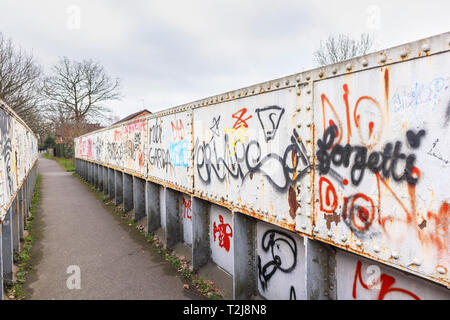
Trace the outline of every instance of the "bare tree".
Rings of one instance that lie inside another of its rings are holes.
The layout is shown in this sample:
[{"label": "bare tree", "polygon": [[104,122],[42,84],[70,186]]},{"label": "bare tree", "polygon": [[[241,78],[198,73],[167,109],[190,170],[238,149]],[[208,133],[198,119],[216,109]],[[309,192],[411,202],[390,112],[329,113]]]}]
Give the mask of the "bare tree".
[{"label": "bare tree", "polygon": [[361,34],[360,39],[356,40],[347,35],[340,34],[336,36],[330,36],[324,43],[321,41],[319,49],[314,52],[314,60],[318,66],[323,66],[336,63],[359,56],[363,55],[374,49],[374,40],[372,36],[368,34]]},{"label": "bare tree", "polygon": [[88,122],[95,122],[107,120],[111,110],[106,106],[106,102],[120,98],[120,83],[118,79],[112,80],[106,73],[103,67],[92,60],[72,61],[65,56],[53,67],[51,76],[46,77],[44,85],[43,93],[48,101],[48,111],[61,118],[68,120],[73,120],[76,124],[80,124]]},{"label": "bare tree", "polygon": [[35,133],[41,126],[41,98],[40,91],[42,87],[42,69],[35,60],[33,55],[15,47],[10,38],[6,40],[0,32],[0,99],[4,100],[28,125]]}]

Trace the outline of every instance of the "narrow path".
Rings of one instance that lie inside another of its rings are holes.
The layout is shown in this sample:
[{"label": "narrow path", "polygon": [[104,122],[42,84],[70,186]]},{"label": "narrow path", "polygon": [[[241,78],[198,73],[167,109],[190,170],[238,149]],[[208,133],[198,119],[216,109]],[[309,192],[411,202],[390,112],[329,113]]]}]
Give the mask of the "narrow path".
[{"label": "narrow path", "polygon": [[[38,210],[34,230],[36,241],[33,248],[33,271],[26,289],[28,298],[33,299],[202,299],[197,293],[183,289],[183,283],[169,263],[165,261],[148,245],[143,237],[130,230],[118,217],[114,215],[77,178],[66,172],[54,161],[39,158],[39,171],[42,177],[41,186],[41,203]],[[80,266],[81,289],[68,289],[66,283],[71,274],[67,273],[68,266]]]}]

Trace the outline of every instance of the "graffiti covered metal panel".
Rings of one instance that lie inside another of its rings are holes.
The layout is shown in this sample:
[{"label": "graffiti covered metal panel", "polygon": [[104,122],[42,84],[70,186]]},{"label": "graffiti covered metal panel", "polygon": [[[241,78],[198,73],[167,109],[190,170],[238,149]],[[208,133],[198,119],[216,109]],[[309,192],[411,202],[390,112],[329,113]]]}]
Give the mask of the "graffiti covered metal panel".
[{"label": "graffiti covered metal panel", "polygon": [[450,266],[448,221],[450,197],[447,184],[450,173],[450,99],[449,78],[450,60],[443,53],[402,63],[315,82],[314,87],[314,107],[317,142],[316,149],[317,162],[316,181],[315,236],[329,242],[441,282],[449,283],[448,270]]},{"label": "graffiti covered metal panel", "polygon": [[338,300],[438,300],[450,300],[450,291],[443,287],[421,278],[408,276],[407,274],[368,259],[362,258],[344,251],[338,250],[336,255],[337,297]]},{"label": "graffiti covered metal panel", "polygon": [[191,161],[192,139],[192,120],[191,111],[186,111],[148,119],[148,177],[169,183],[192,192],[192,166]]},{"label": "graffiti covered metal panel", "polygon": [[121,134],[121,138],[123,154],[123,167],[128,170],[133,171],[145,176],[147,169],[145,162],[145,158],[147,139],[147,119],[138,119],[127,123],[122,128]]},{"label": "graffiti covered metal panel", "polygon": [[[297,125],[303,122],[295,116],[295,107],[299,102],[295,87],[283,89],[220,103],[194,110],[194,175],[195,191],[202,196],[227,203],[236,208],[243,208],[256,214],[289,225],[293,231],[297,225],[304,225],[302,232],[309,232],[311,224],[311,218],[301,221],[299,216],[300,202],[304,201],[303,210],[308,211],[308,203],[310,197],[306,191],[300,194],[300,190],[308,189],[307,185],[312,185],[311,163],[309,150],[311,138],[306,130],[306,137]],[[304,188],[299,187],[303,183]]]},{"label": "graffiti covered metal panel", "polygon": [[3,220],[7,210],[11,204],[18,190],[21,186],[25,178],[36,161],[38,156],[37,144],[37,140],[32,132],[23,122],[7,105],[0,101],[0,220]]},{"label": "graffiti covered metal panel", "polygon": [[258,289],[260,294],[267,299],[302,300],[306,299],[306,291],[304,287],[304,280],[306,277],[305,262],[305,247],[303,238],[281,228],[262,222],[257,222],[257,258],[258,280]]}]

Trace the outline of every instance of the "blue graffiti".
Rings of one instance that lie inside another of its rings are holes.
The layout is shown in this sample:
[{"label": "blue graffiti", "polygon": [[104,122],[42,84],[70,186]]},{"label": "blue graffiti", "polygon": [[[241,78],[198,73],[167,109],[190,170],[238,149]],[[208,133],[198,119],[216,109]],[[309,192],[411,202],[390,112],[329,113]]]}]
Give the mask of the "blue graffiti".
[{"label": "blue graffiti", "polygon": [[441,94],[448,90],[450,78],[439,77],[434,79],[427,83],[415,83],[414,87],[410,89],[397,89],[392,98],[390,102],[392,112],[396,113],[404,109],[420,106],[426,104],[435,106],[441,103]]},{"label": "blue graffiti", "polygon": [[189,166],[188,165],[189,158],[188,145],[186,140],[181,140],[170,145],[170,156],[171,162],[174,167],[180,166],[185,167]]}]

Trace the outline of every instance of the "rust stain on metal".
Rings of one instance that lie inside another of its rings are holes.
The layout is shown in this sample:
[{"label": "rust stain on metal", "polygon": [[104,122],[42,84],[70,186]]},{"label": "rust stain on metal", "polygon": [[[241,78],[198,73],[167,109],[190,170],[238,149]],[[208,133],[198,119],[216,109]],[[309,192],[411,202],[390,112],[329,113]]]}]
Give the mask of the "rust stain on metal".
[{"label": "rust stain on metal", "polygon": [[328,214],[324,213],[324,217],[326,221],[327,229],[330,230],[331,228],[331,223],[335,221],[336,227],[340,221],[340,215],[335,212],[331,213],[333,214]]},{"label": "rust stain on metal", "polygon": [[296,212],[299,206],[296,199],[296,192],[294,187],[292,186],[289,187],[288,196],[288,200],[289,206],[290,208],[289,213],[292,219],[295,219],[296,215]]},{"label": "rust stain on metal", "polygon": [[428,222],[424,219],[418,226],[420,229],[424,229],[426,227],[427,223]]}]

